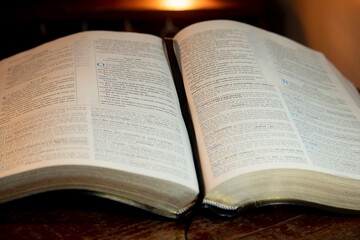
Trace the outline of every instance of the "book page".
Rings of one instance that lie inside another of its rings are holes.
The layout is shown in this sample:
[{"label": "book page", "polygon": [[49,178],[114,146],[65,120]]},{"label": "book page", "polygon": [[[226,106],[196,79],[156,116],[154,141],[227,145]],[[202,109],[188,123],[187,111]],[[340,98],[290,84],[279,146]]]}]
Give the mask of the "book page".
[{"label": "book page", "polygon": [[289,40],[242,23],[220,20],[205,22],[193,25],[181,31],[174,38],[176,51],[181,69],[196,133],[205,183],[206,191],[227,180],[243,173],[267,169],[286,168],[309,169],[359,178],[360,168],[359,164],[360,134],[359,110],[328,66],[323,56]]},{"label": "book page", "polygon": [[62,38],[1,61],[0,70],[0,177],[42,167],[68,164],[73,165],[90,165],[117,169],[180,183],[193,189],[198,189],[187,132],[182,119],[176,92],[163,50],[162,40],[157,37],[144,34],[107,32],[85,32]]},{"label": "book page", "polygon": [[278,87],[302,141],[311,164],[314,168],[328,173],[360,179],[360,167],[359,163],[360,159],[359,151],[360,147],[360,118],[359,97],[354,88],[328,61],[322,54],[309,49],[303,46],[287,40],[274,34],[264,35],[263,44],[273,64],[278,77]]}]

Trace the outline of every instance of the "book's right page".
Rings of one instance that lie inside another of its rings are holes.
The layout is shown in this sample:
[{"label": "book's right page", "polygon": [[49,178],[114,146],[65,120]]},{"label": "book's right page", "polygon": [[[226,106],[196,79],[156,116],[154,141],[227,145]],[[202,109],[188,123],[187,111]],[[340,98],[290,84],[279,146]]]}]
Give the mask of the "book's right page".
[{"label": "book's right page", "polygon": [[[294,195],[278,195],[282,188],[268,190],[269,186],[290,178],[295,169],[299,173],[319,173],[323,176],[334,176],[342,181],[360,179],[360,118],[359,103],[354,95],[354,88],[345,81],[322,54],[281,36],[242,23],[225,20],[216,20],[199,23],[188,27],[179,32],[174,39],[176,52],[181,70],[197,138],[205,185],[206,195],[219,185],[239,176],[259,172],[286,170],[289,176],[283,178],[273,173],[280,181],[269,179],[269,184],[261,190],[270,192],[269,198],[274,197],[313,201],[302,196],[296,196],[297,189],[289,189]],[[256,199],[247,199],[246,203],[262,200],[261,196]],[[309,187],[312,183],[311,174],[309,175]],[[230,193],[238,189],[228,188]],[[319,204],[330,204],[320,200]],[[227,199],[229,203],[237,199]],[[249,188],[255,183],[249,183]]]}]

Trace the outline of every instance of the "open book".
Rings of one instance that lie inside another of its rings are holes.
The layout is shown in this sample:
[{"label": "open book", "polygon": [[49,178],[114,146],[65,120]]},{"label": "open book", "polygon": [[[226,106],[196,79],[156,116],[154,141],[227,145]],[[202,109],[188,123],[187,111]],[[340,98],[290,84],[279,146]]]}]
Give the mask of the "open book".
[{"label": "open book", "polygon": [[[238,22],[222,20],[194,24],[180,31],[166,47],[162,38],[146,34],[100,31],[84,32],[64,37],[0,61],[0,202],[50,190],[65,189],[81,189],[172,217],[179,216],[192,207],[204,190],[202,204],[226,212],[236,212],[247,207],[271,203],[294,202],[308,203],[352,211],[360,210],[360,98],[354,86],[339,73],[323,55],[278,35]],[[185,124],[184,118],[191,119],[191,124]]]}]

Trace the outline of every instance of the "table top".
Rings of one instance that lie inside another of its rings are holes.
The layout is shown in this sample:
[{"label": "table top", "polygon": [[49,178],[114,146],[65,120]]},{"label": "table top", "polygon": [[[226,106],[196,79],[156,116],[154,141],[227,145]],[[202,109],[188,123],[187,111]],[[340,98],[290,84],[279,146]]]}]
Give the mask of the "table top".
[{"label": "table top", "polygon": [[270,206],[253,209],[231,218],[219,217],[206,210],[200,209],[195,214],[176,221],[158,216],[154,214],[113,201],[72,191],[59,191],[50,193],[40,194],[5,203],[0,204],[0,239],[241,239],[360,239],[360,216],[352,215],[346,215],[305,207],[284,205]]}]

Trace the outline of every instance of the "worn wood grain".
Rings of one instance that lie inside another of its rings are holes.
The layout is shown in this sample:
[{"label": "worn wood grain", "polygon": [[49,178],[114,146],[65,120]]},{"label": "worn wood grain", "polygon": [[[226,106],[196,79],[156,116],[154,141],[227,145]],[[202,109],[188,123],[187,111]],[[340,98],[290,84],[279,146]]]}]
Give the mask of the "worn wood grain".
[{"label": "worn wood grain", "polygon": [[191,227],[188,235],[190,239],[244,239],[248,240],[255,239],[360,239],[360,217],[353,215],[345,215],[316,209],[297,206],[269,206],[253,210],[231,219],[216,219],[216,217],[206,217],[201,215],[196,217]]},{"label": "worn wood grain", "polygon": [[0,204],[0,239],[187,239],[191,240],[200,239],[243,239],[247,240],[258,239],[360,239],[360,216],[352,215],[344,215],[315,209],[296,206],[269,206],[247,211],[238,216],[230,218],[219,217],[206,210],[199,210],[193,218],[189,217],[176,221],[169,219],[113,201],[71,191],[62,191],[37,195],[6,203]]},{"label": "worn wood grain", "polygon": [[184,239],[185,222],[181,222],[174,221],[128,206],[113,201],[71,192],[57,192],[38,195],[0,205],[0,239],[9,239],[16,236],[16,239],[145,239]]}]

